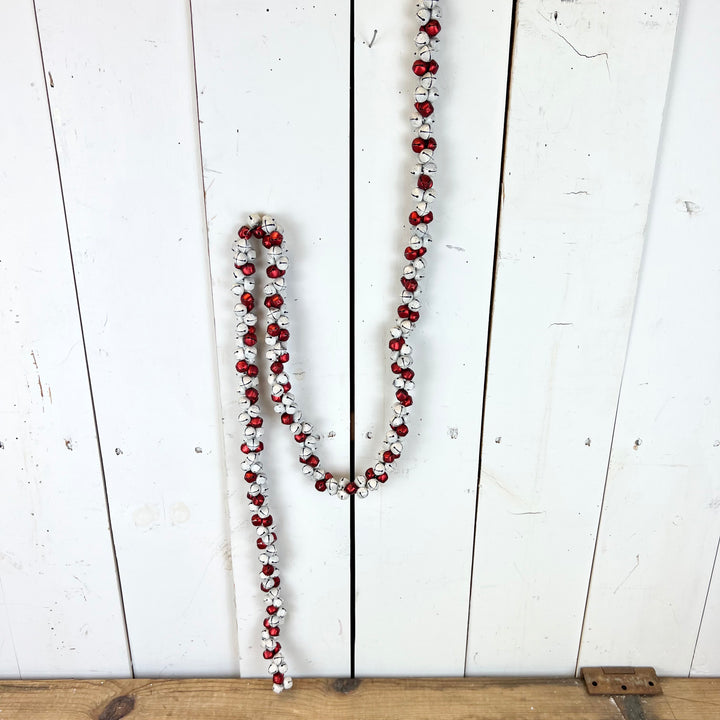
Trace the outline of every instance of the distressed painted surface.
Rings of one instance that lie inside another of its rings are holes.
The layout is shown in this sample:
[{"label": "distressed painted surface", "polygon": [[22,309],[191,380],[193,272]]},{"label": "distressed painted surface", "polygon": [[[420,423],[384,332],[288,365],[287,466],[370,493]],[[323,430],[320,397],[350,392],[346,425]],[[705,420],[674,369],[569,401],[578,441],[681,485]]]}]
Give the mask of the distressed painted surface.
[{"label": "distressed painted surface", "polygon": [[51,127],[32,1],[0,6],[0,83],[8,102],[0,113],[0,332],[2,339],[2,371],[0,377],[0,670],[1,677],[96,676],[128,676],[130,668],[108,524],[102,474],[95,430]]},{"label": "distressed painted surface", "polygon": [[[187,5],[38,0],[40,27],[76,272],[72,275],[32,2],[0,9],[5,107],[0,113],[0,324],[5,350],[0,378],[0,545],[0,672],[3,676],[127,676],[130,672],[73,282],[78,284],[135,671],[145,675],[265,675],[258,651],[257,563],[238,474],[229,244],[246,211],[271,210],[285,224],[291,252],[293,388],[323,437],[323,452],[333,469],[346,470],[349,453],[349,14],[335,3],[279,5],[199,0]],[[520,0],[518,18],[491,356],[467,664],[468,673],[574,673],[631,314],[675,20],[675,3]],[[669,673],[719,674],[720,598],[717,571],[708,590],[718,539],[717,307],[716,141],[713,124],[718,9],[706,0],[686,0],[660,166],[615,437],[580,662],[648,662]],[[485,350],[511,3],[446,3],[440,54],[438,211],[417,350],[417,409],[405,456],[389,486],[357,507],[357,671],[361,676],[463,673]],[[410,3],[389,7],[355,1],[356,456],[361,467],[374,458],[390,401],[385,336],[397,303],[403,220],[409,209]],[[291,614],[284,641],[295,675],[345,675],[350,666],[349,506],[316,495],[297,471],[294,444],[274,427],[266,436]]]},{"label": "distressed painted surface", "polygon": [[518,3],[500,223],[499,247],[486,404],[467,668],[469,673],[574,673],[601,500],[635,292],[676,21],[677,3],[636,2],[566,3],[555,0],[523,0]]},{"label": "distressed painted surface", "polygon": [[652,664],[659,673],[671,675],[702,674],[720,673],[718,604],[708,603],[696,664],[692,660],[720,533],[720,355],[720,250],[717,241],[720,222],[715,203],[720,194],[717,161],[720,151],[716,128],[720,118],[720,108],[706,101],[717,89],[717,73],[706,72],[720,63],[720,53],[714,40],[720,30],[720,15],[711,11],[711,3],[694,1],[683,6],[665,124],[636,305],[618,411],[579,665],[621,664]]},{"label": "distressed painted surface", "polygon": [[[491,2],[460,6],[446,3],[437,55],[440,99],[437,104],[437,199],[419,325],[410,342],[415,350],[416,398],[402,457],[386,486],[356,505],[357,571],[357,619],[356,668],[359,675],[462,675],[464,666],[487,325],[491,284],[510,31],[511,3]],[[356,378],[356,459],[358,472],[374,463],[388,427],[394,392],[388,358],[388,332],[400,300],[403,249],[412,233],[407,217],[412,207],[412,133],[408,122],[416,79],[411,73],[413,39],[418,23],[408,13],[409,3],[356,2],[356,227]],[[488,40],[476,45],[473,40],[473,28],[484,27]]]},{"label": "distressed painted surface", "polygon": [[222,444],[196,115],[189,8],[175,2],[37,2],[45,65],[55,80],[50,95],[79,294],[135,673],[139,675],[232,675],[238,673]]},{"label": "distressed painted surface", "polygon": [[[331,1],[300,3],[284,8],[247,1],[232,4],[217,0],[193,0],[199,108],[228,473],[241,674],[266,676],[260,640],[262,602],[255,539],[242,476],[234,349],[235,329],[231,242],[249,212],[273,213],[284,227],[290,265],[287,275],[290,325],[290,381],[299,405],[321,436],[318,453],[332,472],[347,472],[349,456],[348,105],[349,9]],[[349,504],[319,494],[301,472],[297,446],[274,412],[264,379],[269,372],[260,343],[261,405],[266,416],[263,460],[270,482],[270,510],[278,520],[280,564],[289,619],[282,632],[282,646],[294,675],[348,674],[350,665]],[[258,252],[256,290],[261,298],[266,258]]]}]

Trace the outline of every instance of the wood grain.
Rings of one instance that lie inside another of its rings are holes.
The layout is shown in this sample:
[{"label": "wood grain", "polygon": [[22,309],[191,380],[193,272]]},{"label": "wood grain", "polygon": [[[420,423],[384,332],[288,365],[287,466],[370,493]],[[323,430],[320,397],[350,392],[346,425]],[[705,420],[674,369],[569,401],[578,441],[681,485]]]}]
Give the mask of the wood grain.
[{"label": "wood grain", "polygon": [[[629,716],[648,720],[715,720],[720,717],[720,679],[662,680],[664,695],[632,698],[589,696],[581,681],[573,679],[373,679],[358,681],[323,679],[300,679],[292,691],[275,696],[266,680],[155,680],[0,682],[0,709],[2,717],[14,720],[122,720],[192,720],[211,717],[215,720],[255,720],[267,717],[291,717],[297,720],[316,720],[319,716],[342,720],[387,720],[398,718],[417,720],[558,720],[626,720]],[[644,714],[624,715],[621,708],[625,705],[638,707]]]}]

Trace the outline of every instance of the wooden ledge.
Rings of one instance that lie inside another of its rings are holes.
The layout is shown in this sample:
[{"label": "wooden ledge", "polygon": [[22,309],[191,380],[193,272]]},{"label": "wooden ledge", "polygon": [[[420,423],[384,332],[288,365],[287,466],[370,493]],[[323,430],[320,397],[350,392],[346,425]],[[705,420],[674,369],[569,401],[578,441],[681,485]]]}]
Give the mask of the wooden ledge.
[{"label": "wooden ledge", "polygon": [[567,679],[466,678],[462,679],[373,679],[359,680],[297,679],[293,689],[280,695],[273,694],[270,680],[212,679],[0,681],[0,720],[142,720],[260,720],[264,718],[310,720],[403,720],[668,720],[720,720],[720,679],[661,679],[663,694],[645,697],[589,696],[581,680]]}]

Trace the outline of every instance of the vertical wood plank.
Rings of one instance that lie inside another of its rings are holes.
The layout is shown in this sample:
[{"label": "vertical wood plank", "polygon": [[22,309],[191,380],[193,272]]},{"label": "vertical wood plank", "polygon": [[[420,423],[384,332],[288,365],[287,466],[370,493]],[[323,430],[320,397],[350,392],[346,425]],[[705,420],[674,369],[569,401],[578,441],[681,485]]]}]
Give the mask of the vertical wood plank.
[{"label": "vertical wood plank", "polygon": [[[720,249],[717,244],[720,217],[715,206],[720,189],[717,167],[720,145],[715,129],[720,121],[720,107],[707,101],[717,89],[717,74],[706,70],[719,66],[720,53],[714,40],[720,30],[720,16],[715,5],[703,1],[683,4],[668,104],[634,318],[621,393],[579,664],[651,664],[666,675],[686,675],[690,669],[720,533],[720,384],[717,370],[720,365]],[[710,631],[704,638],[697,668],[719,672],[720,634]],[[706,634],[713,624],[712,602],[708,605]]]},{"label": "vertical wood plank", "polygon": [[720,673],[720,653],[718,653],[718,638],[720,638],[720,570],[717,562],[718,552],[716,551],[713,576],[706,602],[692,662],[690,676],[695,677],[717,677]]},{"label": "vertical wood plank", "polygon": [[[405,450],[386,486],[356,505],[357,593],[356,671],[360,675],[462,675],[464,667],[487,326],[493,259],[512,3],[501,2],[445,4],[437,58],[440,99],[437,103],[437,200],[419,325],[410,342],[415,349],[416,392]],[[357,472],[375,463],[388,427],[390,407],[395,400],[388,360],[388,331],[400,300],[403,249],[412,233],[407,218],[413,207],[409,118],[416,79],[410,71],[418,23],[413,2],[388,3],[366,0],[356,2],[355,73],[356,293],[355,423]],[[476,43],[478,27],[482,27],[482,43]]]},{"label": "vertical wood plank", "polygon": [[[231,243],[250,211],[271,214],[284,226],[290,264],[287,276],[290,325],[290,381],[304,415],[322,436],[318,451],[329,470],[347,472],[349,455],[348,122],[349,7],[326,0],[281,5],[217,0],[193,0],[197,80],[227,463],[231,496],[232,540],[241,669],[243,676],[265,676],[268,662],[262,659],[260,637],[262,609],[257,552],[243,478],[235,356],[235,327]],[[263,461],[270,483],[269,500],[279,531],[280,568],[288,617],[282,632],[282,647],[293,675],[341,675],[350,672],[349,505],[318,494],[299,469],[298,448],[274,412],[263,381],[269,370],[264,359],[265,348],[259,343],[262,406],[266,418]],[[266,259],[258,253],[256,290],[261,297]]]},{"label": "vertical wood plank", "polygon": [[0,380],[0,492],[0,675],[7,677],[82,676],[127,676],[130,672],[121,603],[118,589],[76,299],[39,45],[32,1],[0,5],[0,78],[5,104],[0,116],[0,334],[3,346]]},{"label": "vertical wood plank", "polygon": [[574,673],[616,406],[632,310],[677,15],[677,2],[564,3],[557,0],[521,0],[518,4],[500,224],[499,249],[487,393],[468,652],[468,673]]},{"label": "vertical wood plank", "polygon": [[54,76],[50,97],[57,136],[71,241],[76,261],[77,278],[135,672],[140,675],[234,675],[237,671],[235,634],[211,302],[197,132],[189,8],[180,2],[41,1],[37,2],[46,69]]}]

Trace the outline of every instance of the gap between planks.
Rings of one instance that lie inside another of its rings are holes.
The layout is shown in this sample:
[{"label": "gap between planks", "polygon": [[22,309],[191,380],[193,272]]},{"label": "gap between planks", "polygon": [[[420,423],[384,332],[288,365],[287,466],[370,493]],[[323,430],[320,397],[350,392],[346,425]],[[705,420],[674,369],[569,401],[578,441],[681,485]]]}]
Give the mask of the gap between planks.
[{"label": "gap between planks", "polygon": [[[462,679],[377,679],[359,680],[299,679],[291,692],[273,695],[268,680],[211,679],[157,680],[68,680],[0,681],[0,709],[2,716],[16,720],[77,720],[82,717],[97,720],[167,720],[178,720],[211,717],[217,720],[235,720],[276,716],[310,720],[322,715],[337,720],[376,720],[399,717],[426,720],[442,717],[446,720],[508,720],[543,719],[623,720],[623,698],[588,695],[583,683],[577,679],[466,678]],[[661,679],[664,694],[638,698],[644,720],[720,720],[720,679]]]}]

